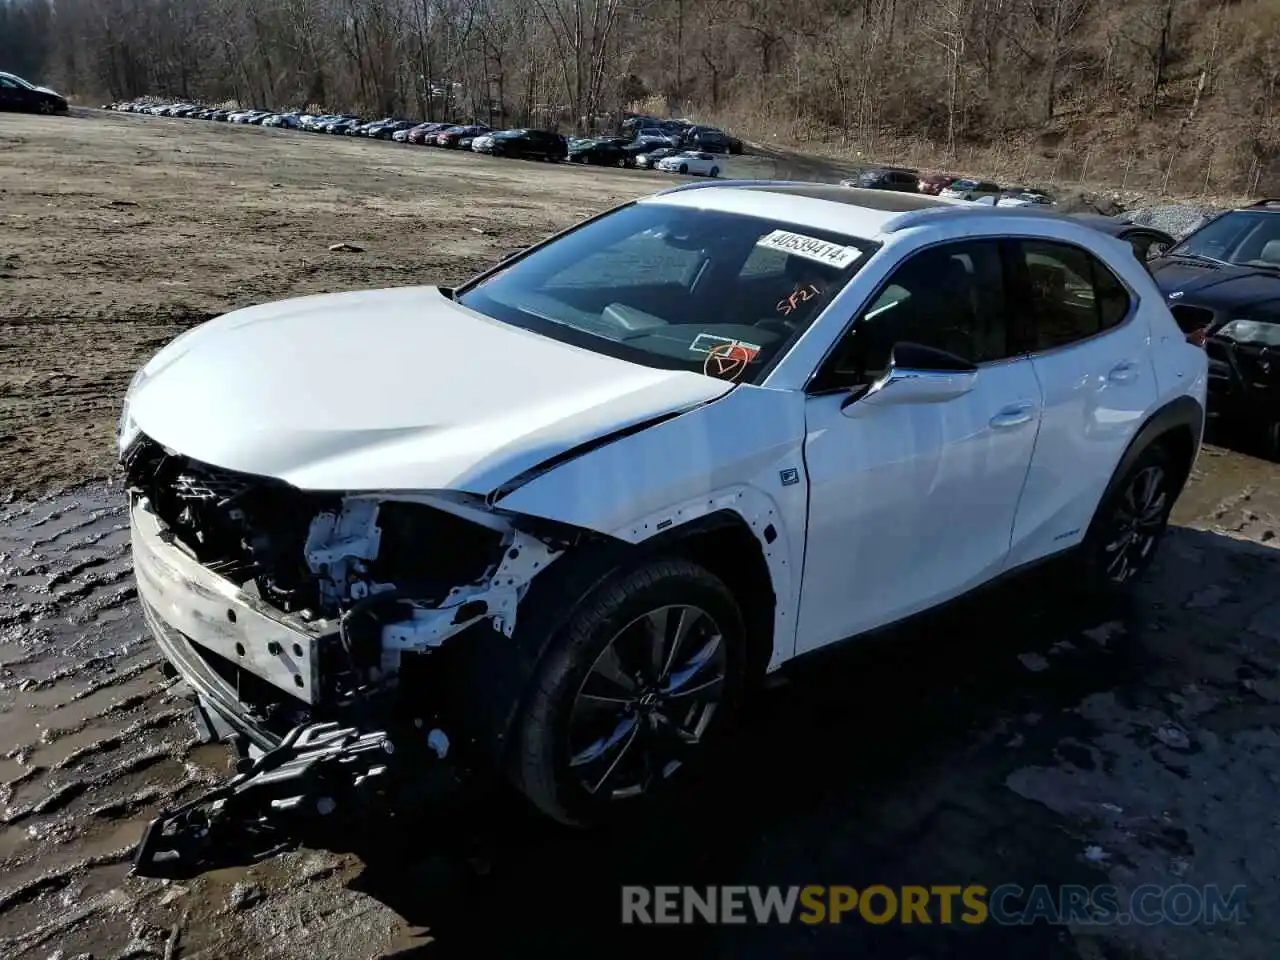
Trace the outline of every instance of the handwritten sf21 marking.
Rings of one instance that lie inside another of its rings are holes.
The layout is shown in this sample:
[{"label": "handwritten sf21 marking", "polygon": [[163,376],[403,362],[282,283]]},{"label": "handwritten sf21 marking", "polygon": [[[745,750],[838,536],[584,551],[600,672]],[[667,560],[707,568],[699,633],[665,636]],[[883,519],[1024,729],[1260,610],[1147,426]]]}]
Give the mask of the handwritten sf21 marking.
[{"label": "handwritten sf21 marking", "polygon": [[821,290],[812,283],[804,287],[798,288],[786,298],[779,301],[775,309],[784,316],[789,316],[801,304],[821,295]]}]

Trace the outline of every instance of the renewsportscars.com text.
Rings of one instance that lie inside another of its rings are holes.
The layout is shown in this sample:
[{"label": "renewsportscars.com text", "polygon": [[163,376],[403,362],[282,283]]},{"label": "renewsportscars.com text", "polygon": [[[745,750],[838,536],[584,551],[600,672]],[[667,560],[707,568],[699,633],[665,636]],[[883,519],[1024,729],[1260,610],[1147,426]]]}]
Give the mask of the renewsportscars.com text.
[{"label": "renewsportscars.com text", "polygon": [[1127,892],[1113,885],[1034,885],[1005,884],[992,888],[973,884],[918,886],[748,886],[691,887],[669,886],[623,886],[621,919],[624,924],[826,924],[852,922],[875,924],[980,924],[1181,925],[1244,922],[1245,887],[1144,885]]}]

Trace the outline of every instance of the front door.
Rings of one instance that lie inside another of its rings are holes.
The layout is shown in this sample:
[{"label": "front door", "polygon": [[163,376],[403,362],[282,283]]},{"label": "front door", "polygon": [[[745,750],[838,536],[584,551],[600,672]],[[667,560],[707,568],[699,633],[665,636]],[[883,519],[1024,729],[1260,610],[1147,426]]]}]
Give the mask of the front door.
[{"label": "front door", "polygon": [[[1000,247],[995,241],[968,241],[931,248],[914,255],[891,276],[814,379],[806,405],[805,462],[810,485],[808,528],[796,648],[798,654],[908,616],[958,595],[998,574],[1007,559],[1015,514],[1035,445],[1041,410],[1040,390],[1029,358],[1011,356],[1006,320],[1008,309]],[[968,391],[945,400],[867,405],[849,404],[850,388],[875,380],[887,368],[893,344],[906,341],[945,350],[977,365]]]}]

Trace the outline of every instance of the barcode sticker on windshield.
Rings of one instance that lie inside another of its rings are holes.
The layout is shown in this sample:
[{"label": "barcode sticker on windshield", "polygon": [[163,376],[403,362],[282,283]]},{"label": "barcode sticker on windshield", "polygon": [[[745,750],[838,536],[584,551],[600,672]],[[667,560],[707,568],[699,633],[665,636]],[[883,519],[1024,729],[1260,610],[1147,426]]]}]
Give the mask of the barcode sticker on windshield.
[{"label": "barcode sticker on windshield", "polygon": [[803,235],[783,230],[776,230],[757,240],[757,246],[797,255],[839,269],[847,267],[861,257],[861,251],[855,247],[840,245]]}]

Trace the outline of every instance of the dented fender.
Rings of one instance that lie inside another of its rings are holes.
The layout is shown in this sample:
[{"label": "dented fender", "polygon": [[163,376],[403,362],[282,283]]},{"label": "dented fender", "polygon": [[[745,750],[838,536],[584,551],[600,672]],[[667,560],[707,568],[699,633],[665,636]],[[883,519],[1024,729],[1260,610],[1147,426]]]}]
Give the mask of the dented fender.
[{"label": "dented fender", "polygon": [[802,452],[805,433],[804,394],[740,384],[725,397],[557,464],[497,498],[494,505],[513,514],[544,518],[637,544],[718,511],[729,510],[739,515],[758,539],[768,565],[776,599],[772,670],[793,654],[803,561],[808,487]]}]

